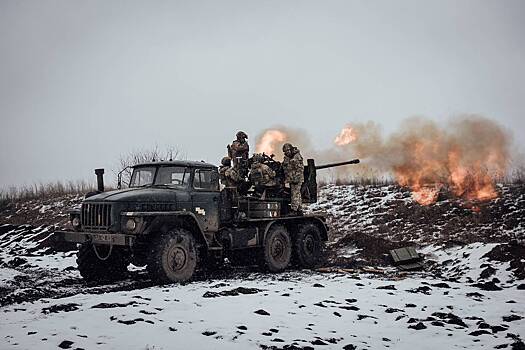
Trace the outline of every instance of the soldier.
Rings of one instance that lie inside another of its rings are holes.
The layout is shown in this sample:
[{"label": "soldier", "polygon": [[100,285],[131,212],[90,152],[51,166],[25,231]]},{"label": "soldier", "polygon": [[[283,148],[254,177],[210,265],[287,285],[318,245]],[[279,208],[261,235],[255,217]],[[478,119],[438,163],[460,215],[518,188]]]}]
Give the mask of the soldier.
[{"label": "soldier", "polygon": [[228,145],[228,153],[231,159],[233,159],[233,164],[236,165],[240,164],[242,168],[249,158],[249,145],[246,139],[248,138],[247,134],[242,131],[238,131],[236,135],[236,140],[233,141],[231,145]]},{"label": "soldier", "polygon": [[222,184],[226,187],[236,187],[242,182],[242,178],[240,176],[238,172],[235,168],[231,166],[231,159],[228,157],[224,157],[221,161],[221,166],[219,169],[219,177]]},{"label": "soldier", "polygon": [[282,148],[284,153],[284,159],[282,164],[285,177],[285,182],[289,183],[291,192],[291,210],[296,213],[300,213],[302,204],[301,189],[302,184],[304,181],[304,168],[303,159],[298,149],[289,143],[285,143]]},{"label": "soldier", "polygon": [[252,163],[250,171],[250,179],[254,186],[260,186],[270,187],[278,185],[275,179],[276,175],[275,171],[267,165],[263,163],[263,158],[262,154],[254,154],[252,158]]}]

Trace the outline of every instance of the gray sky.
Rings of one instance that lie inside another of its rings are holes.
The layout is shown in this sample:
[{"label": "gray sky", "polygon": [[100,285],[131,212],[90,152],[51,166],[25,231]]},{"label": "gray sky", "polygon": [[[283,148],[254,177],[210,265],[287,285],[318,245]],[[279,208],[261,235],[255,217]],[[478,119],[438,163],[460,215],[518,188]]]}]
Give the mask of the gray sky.
[{"label": "gray sky", "polygon": [[184,1],[17,1],[1,0],[0,5],[0,168],[0,186],[62,179],[92,179],[95,167],[114,168],[120,154],[135,149],[169,145],[179,146],[189,158],[217,163],[238,129],[247,131],[253,149],[255,136],[261,129],[277,124],[306,129],[319,147],[327,146],[346,122],[374,120],[390,132],[407,116],[422,115],[441,121],[461,113],[479,113],[496,120],[514,132],[515,142],[521,147],[525,138],[525,1]]}]

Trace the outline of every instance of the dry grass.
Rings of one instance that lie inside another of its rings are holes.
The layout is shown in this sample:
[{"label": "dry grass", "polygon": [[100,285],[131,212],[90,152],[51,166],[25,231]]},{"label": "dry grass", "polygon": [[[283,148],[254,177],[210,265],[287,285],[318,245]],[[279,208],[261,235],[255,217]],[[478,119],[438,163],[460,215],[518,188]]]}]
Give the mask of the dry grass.
[{"label": "dry grass", "polygon": [[23,201],[35,199],[47,199],[69,194],[83,194],[96,190],[96,184],[82,180],[78,181],[71,181],[63,182],[59,181],[46,183],[40,183],[31,185],[19,186],[12,186],[6,189],[0,189],[0,207],[2,207],[9,203],[19,201]]},{"label": "dry grass", "polygon": [[[320,188],[329,184],[342,185],[371,186],[384,186],[396,184],[395,178],[387,175],[365,174],[353,174],[346,176],[341,176],[329,178],[325,177],[318,179],[318,184]],[[520,166],[514,168],[505,175],[503,176],[493,176],[495,182],[509,185],[513,184],[517,185],[521,185],[525,184],[525,166]]]},{"label": "dry grass", "polygon": [[508,176],[503,180],[504,183],[511,184],[521,184],[521,185],[525,184],[525,166],[519,166],[512,170]]},{"label": "dry grass", "polygon": [[369,176],[350,176],[346,177],[340,177],[333,179],[318,179],[318,186],[321,187],[325,186],[329,184],[342,185],[370,186],[385,186],[395,184],[395,182],[392,178],[385,176],[381,177]]}]

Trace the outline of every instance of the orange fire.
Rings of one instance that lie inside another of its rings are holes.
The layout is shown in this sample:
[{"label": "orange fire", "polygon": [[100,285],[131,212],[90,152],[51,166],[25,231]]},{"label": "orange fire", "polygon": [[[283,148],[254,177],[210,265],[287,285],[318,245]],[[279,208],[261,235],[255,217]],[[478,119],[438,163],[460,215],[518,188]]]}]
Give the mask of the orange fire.
[{"label": "orange fire", "polygon": [[461,155],[459,151],[455,150],[449,153],[450,181],[452,191],[457,196],[473,201],[487,201],[498,197],[493,178],[490,176],[488,168],[480,161],[474,162],[467,167],[461,165]]},{"label": "orange fire", "polygon": [[487,201],[498,197],[495,185],[495,175],[505,173],[508,162],[508,151],[504,133],[496,125],[485,119],[467,118],[458,122],[455,128],[444,128],[432,122],[413,119],[403,131],[392,136],[385,141],[381,138],[371,137],[373,132],[363,125],[346,125],[334,140],[335,145],[352,147],[351,151],[360,158],[368,158],[371,164],[375,163],[391,172],[399,185],[410,188],[413,200],[422,205],[429,205],[436,202],[442,189],[446,189],[454,196],[473,202]]},{"label": "orange fire", "polygon": [[355,130],[349,125],[348,125],[342,129],[338,136],[334,139],[334,143],[338,146],[342,146],[347,145],[351,143],[356,140],[357,140],[357,134]]},{"label": "orange fire", "polygon": [[274,129],[270,129],[265,131],[263,135],[260,138],[256,145],[256,153],[265,153],[269,155],[275,154],[275,152],[278,146],[286,141],[288,137],[286,133],[280,130]]},{"label": "orange fire", "polygon": [[444,150],[449,148],[448,143],[438,143],[431,139],[420,142],[415,142],[410,144],[409,148],[405,150],[409,158],[401,165],[393,168],[398,183],[411,189],[413,199],[421,205],[429,205],[436,202],[441,188],[446,187],[457,197],[472,201],[487,201],[497,197],[494,180],[489,174],[481,161],[470,161],[464,158],[459,150],[448,150],[448,157],[443,157]]},{"label": "orange fire", "polygon": [[417,202],[422,205],[429,205],[434,203],[438,200],[439,193],[441,186],[437,185],[432,187],[422,187],[420,188],[416,187],[412,187],[412,198]]}]

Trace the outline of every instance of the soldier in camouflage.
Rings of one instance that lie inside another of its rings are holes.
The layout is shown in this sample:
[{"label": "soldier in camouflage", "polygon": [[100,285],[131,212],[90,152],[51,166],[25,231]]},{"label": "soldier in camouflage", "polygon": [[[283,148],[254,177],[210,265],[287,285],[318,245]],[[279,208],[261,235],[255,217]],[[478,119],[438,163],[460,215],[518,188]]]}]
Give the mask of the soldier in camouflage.
[{"label": "soldier in camouflage", "polygon": [[231,159],[233,159],[233,163],[236,164],[240,160],[248,160],[249,156],[249,145],[247,141],[248,135],[242,131],[238,131],[236,135],[236,140],[233,141],[231,145],[228,146],[228,153]]},{"label": "soldier in camouflage", "polygon": [[226,187],[237,187],[241,183],[243,179],[235,168],[231,166],[231,158],[227,157],[224,157],[221,162],[221,165],[219,169],[219,177],[222,184]]},{"label": "soldier in camouflage", "polygon": [[267,165],[263,163],[263,156],[260,154],[255,154],[252,158],[252,163],[250,171],[250,180],[254,186],[272,187],[277,185],[276,178],[276,172]]},{"label": "soldier in camouflage", "polygon": [[285,182],[290,185],[291,195],[291,210],[297,213],[301,211],[302,200],[301,193],[301,187],[304,180],[304,168],[303,159],[298,149],[289,143],[283,144],[284,159],[282,164],[285,177]]}]

